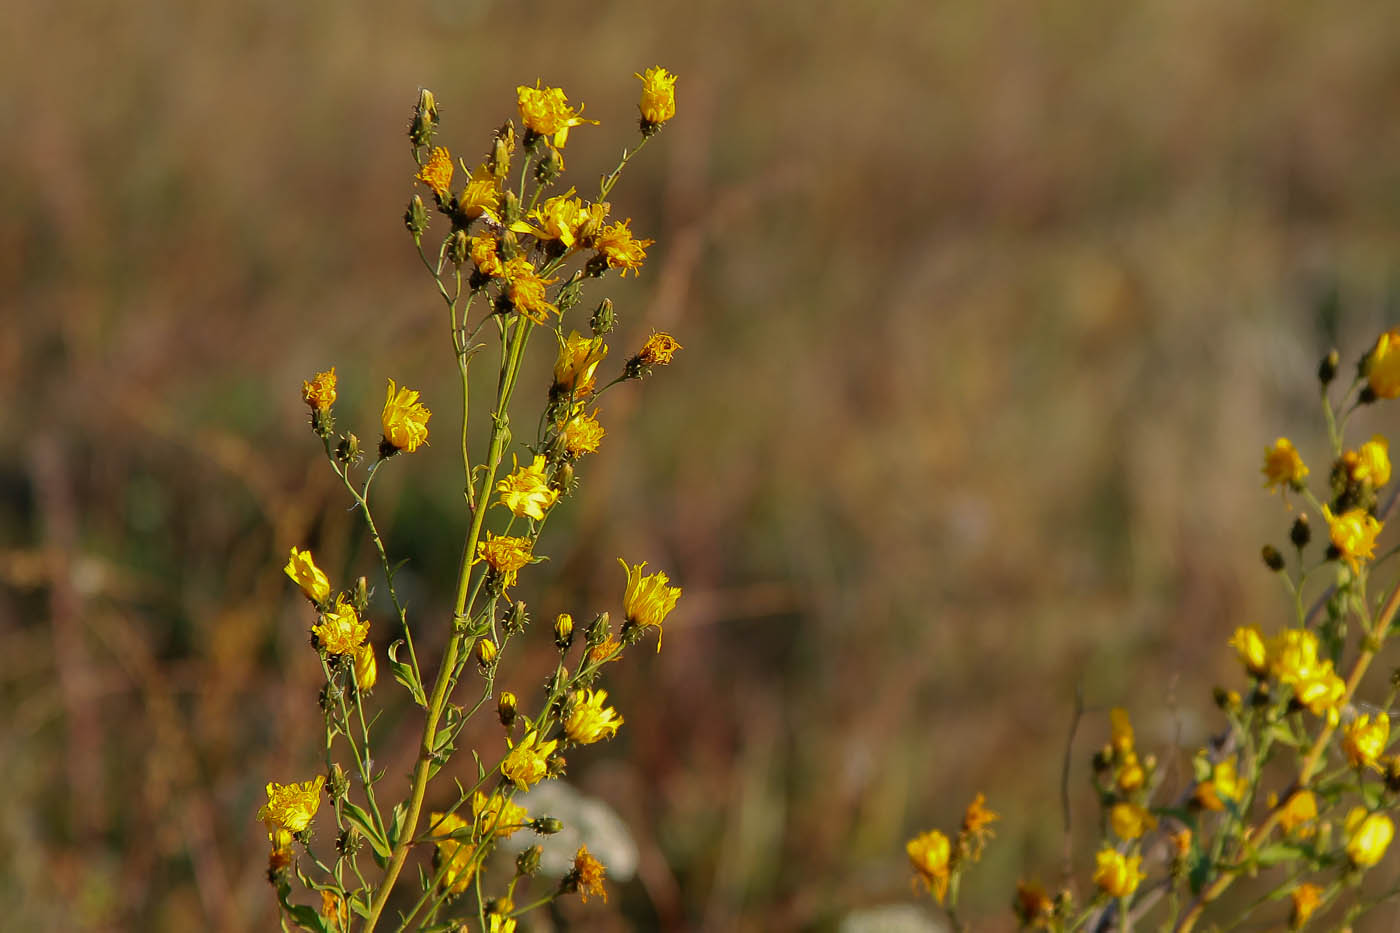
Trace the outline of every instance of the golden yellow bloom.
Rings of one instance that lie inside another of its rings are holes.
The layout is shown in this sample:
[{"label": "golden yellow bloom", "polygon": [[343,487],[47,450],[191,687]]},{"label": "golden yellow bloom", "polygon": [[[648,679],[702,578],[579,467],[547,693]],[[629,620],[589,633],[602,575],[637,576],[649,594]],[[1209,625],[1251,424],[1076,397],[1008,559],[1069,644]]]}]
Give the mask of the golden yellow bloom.
[{"label": "golden yellow bloom", "polygon": [[1120,755],[1125,755],[1134,749],[1135,736],[1128,711],[1123,708],[1114,708],[1110,710],[1111,744],[1115,752]]},{"label": "golden yellow bloom", "polygon": [[477,790],[473,795],[471,803],[474,821],[482,833],[491,832],[498,838],[507,838],[523,827],[529,817],[526,808],[507,800],[499,790],[489,795]]},{"label": "golden yellow bloom", "polygon": [[1343,458],[1351,480],[1357,483],[1368,483],[1374,488],[1378,488],[1388,483],[1391,476],[1391,465],[1388,454],[1388,440],[1382,435],[1376,434],[1356,452],[1347,451]]},{"label": "golden yellow bloom", "polygon": [[613,708],[603,706],[607,696],[605,690],[585,690],[575,695],[575,705],[564,723],[565,732],[569,739],[579,744],[592,744],[604,738],[611,739],[624,721]]},{"label": "golden yellow bloom", "polygon": [[647,69],[644,74],[634,74],[643,84],[639,108],[643,122],[658,125],[663,124],[674,117],[676,109],[674,89],[677,77],[659,65]]},{"label": "golden yellow bloom", "polygon": [[472,825],[455,814],[432,812],[431,817],[432,828],[428,836],[441,841],[435,842],[439,869],[442,873],[442,886],[453,894],[463,894],[470,885],[480,863],[476,857],[477,847],[468,841]]},{"label": "golden yellow bloom", "polygon": [[602,229],[610,210],[610,202],[590,202],[585,204],[576,229],[576,235],[579,245],[591,248],[598,234]]},{"label": "golden yellow bloom", "polygon": [[436,147],[432,151],[428,160],[421,166],[416,178],[426,184],[440,198],[444,199],[448,198],[454,170],[453,164],[449,151],[442,147]]},{"label": "golden yellow bloom", "polygon": [[1228,644],[1235,648],[1241,661],[1249,673],[1256,677],[1266,677],[1269,671],[1268,651],[1261,632],[1257,626],[1237,627]]},{"label": "golden yellow bloom", "polygon": [[565,424],[562,434],[564,447],[570,456],[576,457],[597,451],[605,432],[597,418],[598,412],[596,408],[591,415],[583,413],[582,405],[578,405],[574,414]]},{"label": "golden yellow bloom", "polygon": [[498,535],[488,532],[486,540],[478,543],[478,560],[484,562],[499,574],[504,589],[516,584],[518,571],[531,562],[532,546],[529,538]]},{"label": "golden yellow bloom", "polygon": [[499,257],[499,242],[495,236],[488,234],[482,234],[469,238],[468,254],[480,272],[484,275],[497,278],[504,276],[504,266]]},{"label": "golden yellow bloom", "polygon": [[553,371],[555,391],[561,393],[572,393],[578,398],[593,392],[596,369],[609,351],[602,337],[584,337],[572,330],[559,348]]},{"label": "golden yellow bloom", "polygon": [[1377,397],[1387,399],[1400,398],[1400,328],[1387,331],[1380,335],[1368,358],[1366,369],[1369,386]]},{"label": "golden yellow bloom", "polygon": [[1320,886],[1310,883],[1301,883],[1291,891],[1292,910],[1290,918],[1290,927],[1295,930],[1300,929],[1307,923],[1313,913],[1321,903],[1323,890]]},{"label": "golden yellow bloom", "polygon": [[377,662],[372,645],[367,641],[355,651],[355,676],[359,691],[366,692],[372,691],[377,682]]},{"label": "golden yellow bloom", "polygon": [[1189,827],[1183,827],[1178,830],[1168,834],[1168,841],[1172,850],[1173,858],[1179,861],[1184,859],[1190,854],[1193,837],[1193,833]]},{"label": "golden yellow bloom", "polygon": [[906,851],[916,875],[915,884],[922,882],[940,904],[944,901],[950,878],[951,843],[941,831],[933,830],[915,837],[906,844]]},{"label": "golden yellow bloom", "polygon": [[1118,771],[1117,782],[1119,789],[1125,793],[1129,793],[1143,786],[1146,779],[1146,773],[1140,763],[1136,752],[1130,749],[1123,757],[1122,763]]},{"label": "golden yellow bloom", "polygon": [[646,258],[645,248],[652,245],[654,241],[649,239],[641,240],[635,239],[629,227],[630,217],[626,220],[605,226],[598,233],[594,239],[593,246],[610,268],[620,268],[624,277],[629,269],[636,277]]},{"label": "golden yellow bloom", "polygon": [[428,432],[427,423],[432,413],[419,402],[419,392],[405,387],[396,388],[392,378],[388,383],[388,391],[382,414],[382,425],[384,438],[395,449],[413,452],[422,444],[427,444]]},{"label": "golden yellow bloom", "polygon": [[1024,928],[1038,929],[1046,927],[1054,914],[1054,902],[1046,893],[1041,885],[1034,882],[1018,881],[1013,908],[1018,919]]},{"label": "golden yellow bloom", "polygon": [[358,618],[355,608],[345,598],[343,594],[338,596],[334,607],[325,611],[321,615],[319,624],[313,626],[312,631],[322,649],[331,655],[343,655],[355,652],[365,641],[369,627],[369,623]]},{"label": "golden yellow bloom", "polygon": [[1332,663],[1329,659],[1311,676],[1294,684],[1295,697],[1299,704],[1306,708],[1314,715],[1326,718],[1329,724],[1335,726],[1339,719],[1341,702],[1345,694],[1346,684],[1333,670]]},{"label": "golden yellow bloom", "polygon": [[469,220],[484,216],[494,223],[500,223],[500,198],[499,181],[488,166],[484,163],[475,169],[458,198],[458,208]]},{"label": "golden yellow bloom", "polygon": [[320,893],[322,899],[321,916],[326,919],[331,930],[338,931],[349,930],[349,910],[348,906],[340,894],[329,889],[322,889]]},{"label": "golden yellow bloom", "polygon": [[1146,832],[1156,827],[1157,819],[1145,808],[1131,802],[1119,802],[1111,808],[1109,817],[1112,828],[1121,839],[1128,840],[1138,839]]},{"label": "golden yellow bloom", "polygon": [[1281,436],[1265,453],[1264,464],[1261,471],[1265,477],[1265,486],[1270,487],[1292,486],[1300,488],[1309,472],[1291,441]]},{"label": "golden yellow bloom", "polygon": [[631,567],[619,557],[619,562],[627,573],[627,583],[624,598],[624,611],[628,623],[639,626],[643,629],[654,626],[658,628],[658,653],[660,649],[662,622],[674,608],[682,591],[680,587],[669,587],[669,578],[663,571],[645,577],[641,573],[647,562]]},{"label": "golden yellow bloom", "polygon": [[568,248],[574,247],[579,229],[589,216],[581,199],[573,196],[576,189],[571,187],[566,193],[549,198],[537,208],[530,212],[529,218],[535,222],[518,221],[510,226],[513,232],[530,234],[542,242],[558,241]]},{"label": "golden yellow bloom", "polygon": [[304,381],[302,396],[305,403],[314,410],[321,411],[328,411],[337,399],[337,382],[334,366],[330,370],[315,374],[312,381]]},{"label": "golden yellow bloom", "polygon": [[1374,555],[1374,546],[1382,525],[1374,516],[1359,508],[1350,509],[1339,516],[1333,516],[1329,507],[1323,506],[1323,513],[1328,524],[1331,543],[1355,572],[1359,572],[1359,560],[1370,560]]},{"label": "golden yellow bloom", "polygon": [[1127,857],[1110,847],[1103,849],[1096,854],[1096,869],[1093,876],[1094,883],[1103,891],[1112,897],[1119,898],[1130,896],[1146,876],[1140,871],[1141,855]]},{"label": "golden yellow bloom", "polygon": [[272,783],[266,784],[267,803],[259,810],[257,818],[266,824],[271,839],[277,829],[292,833],[302,832],[309,826],[319,807],[320,801],[320,792],[325,780],[324,776],[317,776],[313,781],[283,785]]},{"label": "golden yellow bloom", "polygon": [[1195,802],[1205,809],[1217,811],[1225,809],[1225,801],[1237,802],[1242,796],[1245,789],[1238,777],[1235,758],[1229,758],[1214,764],[1210,779],[1199,783],[1196,788],[1194,796]]},{"label": "golden yellow bloom", "polygon": [[558,740],[541,742],[537,731],[532,730],[526,734],[518,745],[507,740],[511,750],[501,764],[501,772],[504,777],[514,783],[519,790],[527,790],[530,785],[537,783],[545,777],[547,772],[547,759],[557,746]]},{"label": "golden yellow bloom", "polygon": [[1285,834],[1291,835],[1297,830],[1296,835],[1303,839],[1314,834],[1314,824],[1318,815],[1316,799],[1313,793],[1307,789],[1293,793],[1279,813],[1278,820],[1280,827]]},{"label": "golden yellow bloom", "polygon": [[576,854],[571,877],[576,884],[582,901],[586,903],[589,894],[601,896],[606,903],[607,894],[603,884],[605,876],[605,869],[601,862],[590,854],[585,845],[581,845]]},{"label": "golden yellow bloom", "polygon": [[1387,713],[1381,712],[1374,718],[1368,714],[1362,715],[1343,729],[1342,748],[1350,764],[1355,767],[1368,767],[1379,770],[1377,761],[1384,752],[1389,740],[1389,718]]},{"label": "golden yellow bloom", "polygon": [[965,811],[959,842],[965,844],[968,856],[974,861],[978,861],[987,840],[995,836],[989,827],[991,823],[999,819],[999,815],[985,807],[985,795],[979,792]]},{"label": "golden yellow bloom", "polygon": [[330,591],[329,579],[315,564],[310,551],[300,551],[295,547],[291,547],[289,559],[284,571],[302,590],[309,600],[315,603],[322,603],[328,598]]},{"label": "golden yellow bloom", "polygon": [[515,918],[505,916],[501,914],[494,913],[489,916],[489,924],[487,933],[516,933],[517,926],[517,922]]},{"label": "golden yellow bloom", "polygon": [[543,455],[535,456],[530,466],[520,466],[516,460],[513,472],[498,482],[495,488],[500,494],[499,503],[507,508],[517,517],[530,517],[537,520],[543,520],[546,511],[558,500],[559,491],[550,488],[548,478],[545,474],[545,459]]},{"label": "golden yellow bloom", "polygon": [[623,647],[619,638],[614,634],[610,634],[603,642],[590,649],[587,653],[587,657],[590,663],[600,664],[610,660],[616,661],[620,659],[620,653]]},{"label": "golden yellow bloom", "polygon": [[1379,812],[1369,813],[1362,807],[1354,807],[1348,815],[1345,824],[1347,836],[1346,852],[1353,865],[1364,869],[1375,865],[1382,859],[1394,835],[1394,825],[1387,815]]},{"label": "golden yellow bloom", "polygon": [[670,363],[675,352],[684,348],[671,336],[663,332],[652,333],[638,352],[638,358],[644,366],[666,365]]},{"label": "golden yellow bloom", "polygon": [[1317,636],[1305,629],[1285,629],[1268,642],[1268,652],[1270,671],[1282,682],[1290,685],[1314,675],[1321,665],[1317,657]]},{"label": "golden yellow bloom", "polygon": [[547,300],[546,287],[556,282],[557,278],[545,280],[535,273],[533,264],[519,256],[504,263],[502,269],[502,276],[506,281],[506,293],[513,306],[523,315],[538,324],[546,324],[548,312],[557,316],[561,313],[557,306]]},{"label": "golden yellow bloom", "polygon": [[587,123],[597,125],[598,121],[581,118],[582,104],[577,111],[568,106],[566,94],[559,88],[541,88],[538,80],[534,89],[523,85],[517,87],[518,106],[522,122],[527,129],[551,139],[554,147],[564,148],[571,127]]}]

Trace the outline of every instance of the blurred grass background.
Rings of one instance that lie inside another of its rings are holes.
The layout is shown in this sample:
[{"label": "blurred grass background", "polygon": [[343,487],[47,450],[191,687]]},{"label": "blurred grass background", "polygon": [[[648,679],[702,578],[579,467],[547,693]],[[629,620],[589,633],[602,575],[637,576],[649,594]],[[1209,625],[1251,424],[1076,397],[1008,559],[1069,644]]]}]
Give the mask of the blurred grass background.
[{"label": "blurred grass background", "polygon": [[[340,426],[372,439],[387,377],[418,386],[434,411],[434,444],[380,480],[378,513],[427,645],[444,613],[460,544],[451,361],[441,311],[399,221],[413,171],[402,130],[420,84],[443,104],[442,142],[472,160],[514,106],[514,85],[543,77],[604,123],[570,136],[569,176],[585,193],[632,137],[638,70],[660,63],[679,74],[679,114],[613,193],[614,212],[658,242],[640,279],[608,285],[622,316],[614,357],[661,327],[686,345],[672,368],[609,396],[606,441],[527,584],[537,619],[618,607],[619,554],[669,570],[686,591],[659,657],[640,652],[610,674],[609,689],[628,722],[616,743],[570,755],[570,780],[618,809],[640,845],[640,872],[603,907],[565,911],[576,929],[828,930],[850,909],[910,900],[902,841],[923,828],[952,828],[977,789],[1004,815],[986,861],[964,888],[969,913],[1000,929],[1017,872],[1059,877],[1057,780],[1077,684],[1091,709],[1073,753],[1079,785],[1111,704],[1133,710],[1143,747],[1194,746],[1215,726],[1208,688],[1237,675],[1222,644],[1236,623],[1277,620],[1284,604],[1256,555],[1265,539],[1282,543],[1289,518],[1259,487],[1263,446],[1289,432],[1316,470],[1325,449],[1311,372],[1333,343],[1352,360],[1397,313],[1400,170],[1400,16],[1388,2],[915,2],[524,5],[486,2],[12,4],[0,42],[0,393],[0,693],[6,712],[0,731],[0,899],[15,930],[267,930],[275,923],[257,811],[264,783],[314,774],[319,728],[305,605],[280,572],[288,546],[310,544],[333,577],[372,571],[369,550],[306,429],[298,381],[333,363],[341,376]],[[393,688],[382,759],[392,781],[409,770],[414,740]],[[1359,436],[1395,427],[1384,407],[1358,418]],[[537,361],[529,404],[543,401],[546,359]],[[392,634],[383,613],[371,635],[381,650]],[[1077,826],[1086,846],[1096,827],[1082,805]]]}]

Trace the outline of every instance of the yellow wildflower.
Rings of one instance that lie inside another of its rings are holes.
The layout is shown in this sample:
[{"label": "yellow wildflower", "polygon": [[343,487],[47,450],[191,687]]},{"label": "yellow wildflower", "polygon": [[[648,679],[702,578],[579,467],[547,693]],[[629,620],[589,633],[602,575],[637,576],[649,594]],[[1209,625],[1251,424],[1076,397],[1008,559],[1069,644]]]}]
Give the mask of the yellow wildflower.
[{"label": "yellow wildflower", "polygon": [[564,722],[564,730],[569,739],[581,745],[592,744],[604,738],[611,739],[624,721],[613,708],[603,706],[607,696],[604,690],[583,690],[575,698],[575,703],[572,710]]},{"label": "yellow wildflower", "polygon": [[576,236],[580,246],[592,248],[598,234],[602,230],[610,209],[610,202],[590,202],[585,204],[576,229]]},{"label": "yellow wildflower", "polygon": [[1359,572],[1359,560],[1370,560],[1374,555],[1374,546],[1382,525],[1374,516],[1359,508],[1350,509],[1339,516],[1333,516],[1329,507],[1323,506],[1323,514],[1328,524],[1331,543],[1340,555],[1351,567],[1354,572]]},{"label": "yellow wildflower", "polygon": [[657,66],[646,69],[645,74],[633,74],[644,83],[638,109],[645,124],[662,125],[674,117],[676,109],[674,87],[678,76],[669,73],[665,68]]},{"label": "yellow wildflower", "polygon": [[1241,661],[1249,673],[1256,677],[1266,677],[1269,671],[1268,651],[1261,632],[1257,626],[1237,627],[1228,644],[1235,648]]},{"label": "yellow wildflower", "polygon": [[382,414],[382,424],[384,439],[393,449],[413,452],[422,444],[427,444],[428,431],[427,423],[432,413],[419,402],[419,392],[405,387],[396,388],[392,378],[388,383],[388,391]]},{"label": "yellow wildflower", "polygon": [[305,403],[314,410],[324,412],[329,410],[336,400],[337,396],[337,381],[334,367],[327,371],[316,373],[312,381],[304,381],[302,396]]},{"label": "yellow wildflower", "polygon": [[328,598],[330,591],[329,579],[316,565],[310,551],[300,551],[295,547],[291,547],[289,559],[284,571],[302,590],[309,600],[315,603],[322,603]]},{"label": "yellow wildflower", "polygon": [[516,584],[518,571],[531,562],[532,554],[532,546],[529,538],[498,535],[488,532],[486,541],[477,542],[477,560],[484,562],[500,575],[503,589]]},{"label": "yellow wildflower", "polygon": [[621,641],[616,635],[610,634],[603,642],[588,650],[587,655],[589,663],[601,664],[609,660],[620,660],[620,653],[623,647]]},{"label": "yellow wildflower", "polygon": [[336,931],[348,930],[350,918],[348,905],[339,893],[329,889],[322,889],[320,893],[322,898],[321,915],[326,921],[331,930]]},{"label": "yellow wildflower", "polygon": [[565,449],[570,456],[576,457],[597,451],[605,432],[597,418],[598,412],[596,408],[591,415],[583,413],[582,405],[578,405],[574,415],[565,423],[562,435]]},{"label": "yellow wildflower", "polygon": [[568,248],[573,248],[577,240],[578,228],[589,217],[581,199],[573,196],[576,189],[571,187],[566,193],[549,198],[537,208],[530,212],[529,218],[535,221],[533,225],[525,221],[518,221],[510,226],[512,231],[531,235],[542,242],[558,241]]},{"label": "yellow wildflower", "polygon": [[1318,815],[1316,799],[1310,790],[1300,790],[1291,795],[1279,813],[1278,820],[1279,826],[1285,834],[1293,835],[1296,828],[1298,837],[1304,838],[1313,835],[1315,822]]},{"label": "yellow wildflower", "polygon": [[576,332],[572,331],[559,348],[553,370],[554,392],[563,394],[571,393],[580,397],[590,393],[594,390],[596,369],[609,351],[602,337],[583,337]]},{"label": "yellow wildflower", "polygon": [[484,216],[494,223],[500,223],[500,198],[499,181],[491,171],[490,167],[484,163],[475,169],[458,198],[458,208],[469,220]]},{"label": "yellow wildflower", "polygon": [[669,586],[669,577],[663,572],[645,576],[641,573],[647,562],[632,567],[619,557],[619,562],[627,573],[627,583],[624,598],[624,609],[627,622],[643,629],[654,626],[658,628],[658,653],[660,649],[662,622],[674,608],[682,591],[680,587]]},{"label": "yellow wildflower", "polygon": [[1389,740],[1389,718],[1387,712],[1381,712],[1374,719],[1368,714],[1362,715],[1343,729],[1342,748],[1350,764],[1355,767],[1368,767],[1379,770],[1377,761],[1384,752]]},{"label": "yellow wildflower", "polygon": [[1298,703],[1317,716],[1326,718],[1329,724],[1335,726],[1339,718],[1341,701],[1345,695],[1346,687],[1345,682],[1333,671],[1332,662],[1328,660],[1306,678],[1301,679],[1294,684],[1295,698]]},{"label": "yellow wildflower", "polygon": [[353,653],[364,643],[369,627],[369,623],[358,618],[355,608],[342,595],[338,596],[334,607],[323,612],[319,624],[312,627],[312,631],[322,649],[331,655],[341,655]]},{"label": "yellow wildflower", "polygon": [[1146,773],[1140,762],[1136,752],[1130,749],[1123,757],[1122,763],[1118,773],[1117,782],[1119,789],[1125,793],[1129,793],[1143,786],[1146,779]]},{"label": "yellow wildflower", "polygon": [[605,876],[605,869],[601,862],[589,853],[585,845],[581,845],[576,854],[570,878],[580,894],[581,900],[586,903],[589,895],[601,896],[606,903],[607,894],[603,884]]},{"label": "yellow wildflower", "polygon": [[377,662],[372,645],[367,641],[355,651],[355,678],[359,690],[366,693],[372,690],[377,682]]},{"label": "yellow wildflower", "polygon": [[566,94],[559,88],[541,88],[538,79],[535,87],[517,86],[517,99],[522,122],[528,130],[551,138],[552,145],[559,148],[565,147],[570,127],[587,123],[597,125],[598,121],[581,118],[582,104],[577,111],[568,106]]},{"label": "yellow wildflower", "polygon": [[499,242],[495,236],[488,234],[483,234],[469,238],[468,254],[480,272],[484,275],[492,277],[502,277],[504,273],[504,266],[498,255]]},{"label": "yellow wildflower", "polygon": [[266,784],[267,803],[259,810],[257,818],[268,826],[270,838],[279,830],[299,834],[309,826],[319,807],[320,801],[320,792],[325,780],[324,776],[317,776],[313,781],[283,785],[272,783]]},{"label": "yellow wildflower", "polygon": [[439,840],[435,844],[437,858],[436,862],[442,878],[441,885],[452,894],[463,894],[469,887],[479,865],[476,855],[477,847],[468,841],[472,825],[455,814],[433,812],[431,816],[432,828],[428,837]]},{"label": "yellow wildflower", "polygon": [[1313,674],[1321,666],[1317,657],[1317,642],[1315,634],[1305,629],[1285,629],[1268,642],[1269,663],[1272,674],[1285,684],[1292,684]]},{"label": "yellow wildflower", "polygon": [[491,913],[489,920],[489,925],[486,933],[516,933],[517,926],[517,922],[515,918],[509,917],[496,913]]},{"label": "yellow wildflower", "polygon": [[1197,784],[1194,796],[1195,802],[1205,809],[1218,811],[1226,809],[1224,801],[1237,802],[1242,796],[1245,789],[1237,774],[1235,758],[1229,758],[1214,764],[1210,778]]},{"label": "yellow wildflower", "polygon": [[1346,852],[1353,865],[1364,869],[1375,865],[1382,859],[1394,835],[1394,825],[1387,815],[1379,812],[1369,813],[1362,807],[1355,807],[1348,814],[1345,825],[1347,835]]},{"label": "yellow wildflower", "polygon": [[1178,861],[1185,860],[1190,853],[1193,839],[1192,829],[1183,826],[1176,831],[1168,834],[1168,842],[1171,848],[1174,859]]},{"label": "yellow wildflower", "polygon": [[1023,928],[1039,929],[1046,927],[1054,914],[1054,902],[1046,893],[1041,885],[1034,882],[1018,881],[1013,909]]},{"label": "yellow wildflower", "polygon": [[473,793],[471,806],[475,823],[483,833],[490,831],[496,838],[507,838],[522,828],[528,819],[528,813],[525,807],[512,803],[499,791],[494,792],[489,796],[479,790]]},{"label": "yellow wildflower", "polygon": [[921,881],[940,904],[944,901],[950,878],[951,845],[949,839],[938,830],[932,830],[916,837],[906,844],[906,851],[916,875],[914,880],[916,887]]},{"label": "yellow wildflower", "polygon": [[1146,876],[1140,869],[1142,859],[1140,855],[1128,857],[1109,847],[1103,849],[1096,854],[1096,869],[1093,876],[1093,881],[1102,891],[1115,898],[1120,898],[1130,896]]},{"label": "yellow wildflower", "polygon": [[1381,334],[1368,357],[1366,365],[1366,374],[1370,389],[1379,398],[1392,399],[1400,396],[1400,327]]},{"label": "yellow wildflower", "polygon": [[517,517],[530,517],[537,520],[543,520],[546,511],[558,500],[559,491],[550,488],[548,478],[545,474],[545,459],[543,455],[537,455],[529,466],[520,466],[517,459],[513,472],[498,482],[494,489],[501,494],[499,503],[507,508]]},{"label": "yellow wildflower", "polygon": [[644,343],[638,354],[638,358],[643,366],[668,365],[671,361],[675,352],[683,348],[672,336],[663,332],[658,332],[652,334]]},{"label": "yellow wildflower", "polygon": [[1348,451],[1342,457],[1351,481],[1358,483],[1368,483],[1374,488],[1378,488],[1388,483],[1391,476],[1391,465],[1388,454],[1388,440],[1382,435],[1376,434],[1356,452]]},{"label": "yellow wildflower", "polygon": [[1309,472],[1291,441],[1281,436],[1265,453],[1264,464],[1261,471],[1265,477],[1265,486],[1270,487],[1280,487],[1286,485],[1301,489],[1304,480]]},{"label": "yellow wildflower", "polygon": [[968,855],[974,861],[978,861],[987,840],[995,836],[989,827],[991,823],[999,819],[999,815],[985,807],[985,795],[979,792],[965,811],[959,842],[966,845]]},{"label": "yellow wildflower", "polygon": [[500,766],[502,775],[520,790],[525,790],[545,777],[547,772],[547,760],[558,744],[557,740],[540,742],[538,731],[532,730],[526,734],[518,745],[507,740],[511,750]]},{"label": "yellow wildflower", "polygon": [[1290,927],[1295,930],[1300,929],[1305,925],[1322,901],[1323,890],[1320,886],[1310,883],[1302,883],[1293,888],[1291,892],[1292,910],[1290,918]]},{"label": "yellow wildflower", "polygon": [[1111,744],[1115,752],[1122,756],[1134,750],[1135,736],[1128,710],[1121,708],[1114,708],[1110,710]]},{"label": "yellow wildflower", "polygon": [[442,147],[436,147],[432,151],[428,160],[421,166],[416,178],[426,184],[439,198],[446,199],[449,195],[454,169],[449,151]]},{"label": "yellow wildflower", "polygon": [[501,275],[506,281],[506,294],[513,306],[523,315],[538,324],[546,324],[548,312],[557,316],[561,313],[557,306],[547,300],[546,287],[558,279],[543,279],[535,272],[533,264],[519,256],[504,263]]},{"label": "yellow wildflower", "polygon": [[626,220],[605,226],[599,232],[594,239],[593,246],[610,268],[620,268],[624,277],[629,269],[636,277],[646,258],[646,247],[652,245],[654,241],[649,239],[639,240],[634,237],[629,227],[630,217]]},{"label": "yellow wildflower", "polygon": [[1146,832],[1156,827],[1157,819],[1145,807],[1129,802],[1119,802],[1111,808],[1109,817],[1112,828],[1121,839],[1128,840],[1138,839]]}]

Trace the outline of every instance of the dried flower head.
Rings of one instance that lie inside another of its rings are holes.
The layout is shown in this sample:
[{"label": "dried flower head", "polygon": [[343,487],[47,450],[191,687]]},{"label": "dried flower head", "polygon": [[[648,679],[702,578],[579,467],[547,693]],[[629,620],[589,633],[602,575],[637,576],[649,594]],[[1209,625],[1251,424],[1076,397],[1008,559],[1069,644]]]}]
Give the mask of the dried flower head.
[{"label": "dried flower head", "polygon": [[667,365],[671,362],[675,352],[684,348],[670,335],[663,332],[652,333],[638,352],[638,358],[642,365],[646,366]]}]

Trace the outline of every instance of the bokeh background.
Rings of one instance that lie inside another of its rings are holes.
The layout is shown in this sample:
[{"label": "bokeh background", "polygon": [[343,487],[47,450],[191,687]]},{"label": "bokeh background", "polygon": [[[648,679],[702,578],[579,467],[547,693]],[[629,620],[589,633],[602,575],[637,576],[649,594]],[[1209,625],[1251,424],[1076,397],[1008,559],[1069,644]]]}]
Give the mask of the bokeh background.
[{"label": "bokeh background", "polygon": [[[386,378],[417,385],[435,411],[434,442],[377,481],[378,513],[426,645],[444,618],[464,524],[450,426],[457,416],[444,317],[399,221],[413,174],[403,129],[420,84],[442,102],[442,142],[473,159],[514,106],[514,86],[543,77],[603,122],[570,136],[569,173],[585,193],[634,133],[637,70],[659,63],[678,73],[680,112],[613,193],[614,211],[657,242],[640,278],[607,285],[622,315],[614,358],[660,327],[685,344],[673,367],[609,395],[606,438],[524,587],[540,618],[618,608],[621,555],[668,570],[686,589],[659,656],[639,651],[608,678],[627,723],[617,741],[570,756],[570,783],[618,812],[638,847],[638,872],[603,905],[571,906],[536,929],[835,930],[850,911],[911,902],[903,840],[932,825],[950,829],[978,789],[1003,816],[996,841],[963,896],[984,929],[1009,928],[1009,890],[1021,873],[1057,881],[1062,846],[1057,784],[1077,688],[1088,710],[1070,754],[1078,788],[1113,704],[1133,710],[1141,743],[1176,761],[1216,726],[1209,687],[1238,677],[1223,644],[1234,624],[1275,621],[1285,605],[1257,550],[1287,533],[1286,507],[1259,488],[1263,446],[1287,432],[1316,466],[1325,448],[1312,371],[1330,345],[1354,357],[1400,314],[1400,17],[1393,4],[1194,0],[793,3],[248,2],[207,4],[10,3],[0,44],[0,499],[0,897],[9,929],[266,931],[276,925],[257,810],[265,782],[315,774],[319,727],[305,604],[280,572],[289,545],[310,545],[336,577],[372,571],[371,552],[306,427],[299,380],[334,363],[341,378],[340,426],[374,438]],[[413,725],[392,685],[382,688],[386,788],[412,761]],[[545,394],[547,360],[537,360],[520,393],[532,413]],[[1092,857],[1093,815],[1078,806],[1079,864]],[[1383,407],[1354,419],[1359,437],[1396,422]],[[371,635],[381,650],[392,634],[383,613]]]}]

